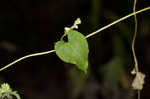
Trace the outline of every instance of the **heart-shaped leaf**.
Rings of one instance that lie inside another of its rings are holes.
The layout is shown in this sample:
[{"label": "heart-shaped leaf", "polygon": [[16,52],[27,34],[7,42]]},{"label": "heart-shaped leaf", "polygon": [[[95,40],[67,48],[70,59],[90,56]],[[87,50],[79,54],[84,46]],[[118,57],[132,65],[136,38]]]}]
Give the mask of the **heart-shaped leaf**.
[{"label": "heart-shaped leaf", "polygon": [[88,66],[88,52],[89,54],[88,44],[86,39],[84,35],[83,36],[80,32],[70,29],[72,30],[67,31],[68,42],[65,42],[62,40],[55,43],[55,47],[56,53],[60,59],[61,59],[65,62],[74,64],[80,69],[85,72],[87,72]]}]

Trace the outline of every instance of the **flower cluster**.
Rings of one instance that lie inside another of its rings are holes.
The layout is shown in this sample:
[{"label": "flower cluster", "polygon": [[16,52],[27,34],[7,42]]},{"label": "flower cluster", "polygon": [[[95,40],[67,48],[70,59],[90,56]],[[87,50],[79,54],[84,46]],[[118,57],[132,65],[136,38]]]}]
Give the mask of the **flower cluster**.
[{"label": "flower cluster", "polygon": [[5,98],[9,99],[13,99],[13,95],[14,96],[18,99],[21,99],[19,95],[16,91],[14,91],[10,88],[9,84],[5,83],[1,85],[0,90],[0,99],[5,99]]}]

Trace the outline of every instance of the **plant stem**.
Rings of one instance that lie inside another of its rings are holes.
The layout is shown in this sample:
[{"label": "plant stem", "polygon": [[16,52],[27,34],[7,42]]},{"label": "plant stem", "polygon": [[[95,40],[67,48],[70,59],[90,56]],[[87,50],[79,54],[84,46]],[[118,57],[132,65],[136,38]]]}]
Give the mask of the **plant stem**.
[{"label": "plant stem", "polygon": [[145,11],[150,10],[150,6],[145,8],[144,8],[140,10],[127,15],[109,24],[99,29],[94,32],[91,33],[86,36],[86,38],[88,38],[99,33],[100,32],[116,24],[132,16],[140,13]]},{"label": "plant stem", "polygon": [[[132,43],[132,51],[135,64],[135,69],[136,73],[139,72],[138,63],[138,62],[135,51],[135,42],[137,34],[138,24],[138,22],[136,14],[134,16],[134,18],[135,26],[133,38]],[[133,10],[134,14],[136,11],[136,8],[137,0],[134,0]],[[139,92],[137,92],[138,96],[138,99],[140,99],[140,90],[136,90]]]},{"label": "plant stem", "polygon": [[1,68],[0,67],[0,71],[2,71],[11,66],[20,61],[30,57],[42,55],[49,54],[53,52],[55,52],[55,50],[51,50],[49,51],[48,51],[37,53],[27,55],[20,58],[16,60],[5,66]]},{"label": "plant stem", "polygon": [[138,99],[140,99],[140,90],[137,90],[138,92],[137,91],[138,95]]},{"label": "plant stem", "polygon": [[[137,73],[139,71],[138,67],[138,63],[135,51],[135,41],[137,34],[137,29],[138,25],[136,13],[134,16],[134,18],[135,26],[133,38],[132,43],[132,51],[135,64],[135,69]],[[136,11],[136,6],[137,0],[134,0],[133,12],[134,12],[135,14]]]},{"label": "plant stem", "polygon": [[[148,10],[150,10],[150,7],[146,7],[146,8],[140,10],[132,13],[121,18],[103,27],[94,32],[93,32],[86,36],[86,38],[88,38],[92,36],[97,34],[97,33],[102,31],[120,22],[132,16],[145,11]],[[30,57],[42,55],[47,54],[51,54],[49,53],[55,52],[55,50],[51,50],[49,51],[43,52],[32,54],[27,55],[16,60],[5,66],[1,68],[0,67],[0,71],[1,71],[11,66],[20,61]]]}]

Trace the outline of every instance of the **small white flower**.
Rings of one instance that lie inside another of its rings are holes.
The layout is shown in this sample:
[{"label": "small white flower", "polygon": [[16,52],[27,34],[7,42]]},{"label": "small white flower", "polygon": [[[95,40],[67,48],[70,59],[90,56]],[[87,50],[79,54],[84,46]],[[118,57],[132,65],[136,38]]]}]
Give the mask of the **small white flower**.
[{"label": "small white flower", "polygon": [[77,19],[75,22],[76,25],[81,24],[81,20],[82,19],[78,18]]},{"label": "small white flower", "polygon": [[1,85],[0,90],[0,99],[2,98],[3,99],[5,97],[9,99],[12,99],[12,96],[15,96],[16,98],[17,99],[21,99],[19,95],[16,91],[14,91],[10,88],[9,84],[5,83]]},{"label": "small white flower", "polygon": [[69,31],[71,29],[69,27],[65,27],[65,31]]},{"label": "small white flower", "polygon": [[73,27],[76,29],[78,29],[78,26],[76,25]]},{"label": "small white flower", "polygon": [[72,27],[71,25],[71,29],[78,29],[78,25],[81,24],[81,19],[79,18],[77,18],[74,23]]},{"label": "small white flower", "polygon": [[11,89],[9,85],[10,84],[5,83],[1,85],[1,93],[5,93],[6,91],[6,93],[11,91]]}]

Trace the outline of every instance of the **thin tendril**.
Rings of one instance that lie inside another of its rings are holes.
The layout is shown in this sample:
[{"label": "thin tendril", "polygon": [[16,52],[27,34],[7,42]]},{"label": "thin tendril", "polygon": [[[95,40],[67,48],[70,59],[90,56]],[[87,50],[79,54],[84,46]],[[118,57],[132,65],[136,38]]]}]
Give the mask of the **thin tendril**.
[{"label": "thin tendril", "polygon": [[150,7],[145,7],[147,8],[144,8],[140,10],[127,15],[109,24],[99,29],[94,32],[91,33],[86,36],[86,38],[88,38],[99,33],[100,32],[116,24],[132,16],[138,14],[147,10],[150,10]]},{"label": "thin tendril", "polygon": [[16,60],[5,66],[1,68],[0,67],[0,71],[2,71],[11,66],[20,61],[30,57],[42,55],[47,54],[51,54],[49,53],[55,52],[55,50],[51,50],[49,51],[38,53],[30,54],[22,57]]}]

